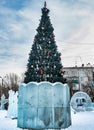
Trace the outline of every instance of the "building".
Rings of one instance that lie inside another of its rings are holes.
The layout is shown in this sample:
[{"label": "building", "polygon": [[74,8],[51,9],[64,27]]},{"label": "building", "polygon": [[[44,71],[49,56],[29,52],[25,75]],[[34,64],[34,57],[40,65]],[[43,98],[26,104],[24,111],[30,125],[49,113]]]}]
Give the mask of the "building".
[{"label": "building", "polygon": [[71,82],[72,84],[72,89],[75,90],[82,90],[82,87],[88,85],[93,85],[94,87],[94,67],[90,66],[89,65],[85,67],[83,64],[81,67],[76,67],[78,66],[72,67],[64,67],[63,70],[65,73],[64,74],[64,78],[66,78],[68,82]]}]

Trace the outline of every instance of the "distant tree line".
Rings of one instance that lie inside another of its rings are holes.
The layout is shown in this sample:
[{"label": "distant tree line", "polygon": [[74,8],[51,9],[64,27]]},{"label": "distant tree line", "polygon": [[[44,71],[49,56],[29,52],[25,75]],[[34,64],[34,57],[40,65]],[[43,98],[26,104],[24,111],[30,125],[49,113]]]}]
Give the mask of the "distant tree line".
[{"label": "distant tree line", "polygon": [[16,75],[18,74],[12,73],[8,73],[10,74],[6,74],[5,79],[4,77],[3,82],[2,84],[2,79],[0,79],[0,97],[1,99],[1,95],[4,94],[7,99],[9,95],[8,96],[8,91],[11,90],[16,91],[14,92],[18,91],[18,89],[19,85],[23,82],[24,74],[23,74],[20,76]]}]

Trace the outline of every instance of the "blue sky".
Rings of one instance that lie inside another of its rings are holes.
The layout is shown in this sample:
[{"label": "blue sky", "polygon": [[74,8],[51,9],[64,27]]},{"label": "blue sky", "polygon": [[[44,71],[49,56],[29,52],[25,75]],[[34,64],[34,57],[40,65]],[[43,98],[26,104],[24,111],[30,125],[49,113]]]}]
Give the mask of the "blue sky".
[{"label": "blue sky", "polygon": [[[60,52],[62,53],[62,63],[64,67],[69,66],[75,66],[75,64],[80,65],[83,63],[86,65],[89,61],[93,66],[94,62],[94,10],[94,1],[92,0],[46,0],[47,4],[47,6],[50,10],[50,16],[51,22],[54,28],[55,37],[56,43]],[[29,53],[33,42],[34,37],[36,33],[36,28],[37,28],[39,24],[39,20],[41,17],[41,9],[43,6],[44,0],[0,0],[0,74],[1,76],[6,74],[12,72],[19,74],[25,71]]]}]

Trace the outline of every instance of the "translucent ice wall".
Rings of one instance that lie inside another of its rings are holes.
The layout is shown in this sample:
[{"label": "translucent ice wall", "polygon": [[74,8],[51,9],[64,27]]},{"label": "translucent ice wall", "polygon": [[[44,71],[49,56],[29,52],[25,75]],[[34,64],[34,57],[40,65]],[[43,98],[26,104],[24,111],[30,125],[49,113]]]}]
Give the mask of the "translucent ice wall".
[{"label": "translucent ice wall", "polygon": [[67,84],[64,85],[64,84],[58,82],[53,84],[48,82],[34,83],[36,82],[31,82],[27,84],[23,84],[19,87],[18,108],[18,127],[29,129],[51,129],[66,128],[71,125],[70,108],[70,98],[69,89]]}]

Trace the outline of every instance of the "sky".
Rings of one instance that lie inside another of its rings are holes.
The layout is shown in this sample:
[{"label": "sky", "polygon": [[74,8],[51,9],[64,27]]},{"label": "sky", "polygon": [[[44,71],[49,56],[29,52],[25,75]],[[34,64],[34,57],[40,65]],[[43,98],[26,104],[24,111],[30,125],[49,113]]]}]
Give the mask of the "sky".
[{"label": "sky", "polygon": [[[87,65],[89,63],[94,64],[94,0],[46,0],[47,4],[47,8],[51,10],[50,11],[49,15],[51,20],[51,22],[54,28],[54,31],[56,43],[58,47],[59,52],[61,52],[62,64],[65,67],[72,66],[76,66],[74,65],[80,66],[83,64]],[[0,0],[0,76],[3,76],[9,73],[15,73],[20,74],[25,72],[26,71],[26,67],[28,60],[29,53],[31,49],[33,42],[34,37],[37,32],[36,31],[36,30],[39,25],[39,21],[41,17],[41,8],[42,8],[44,4],[44,0]]]}]

